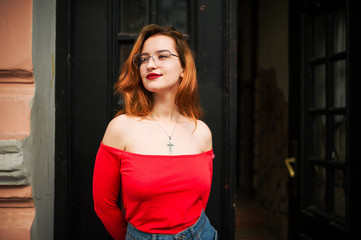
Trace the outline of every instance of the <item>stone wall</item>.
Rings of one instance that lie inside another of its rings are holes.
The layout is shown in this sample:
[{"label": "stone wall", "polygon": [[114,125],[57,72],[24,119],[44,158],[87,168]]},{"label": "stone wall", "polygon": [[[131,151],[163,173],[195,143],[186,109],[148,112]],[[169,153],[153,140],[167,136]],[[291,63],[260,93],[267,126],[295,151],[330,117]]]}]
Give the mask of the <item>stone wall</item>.
[{"label": "stone wall", "polygon": [[56,59],[55,54],[55,36],[56,0],[33,0],[33,52],[32,56],[34,71],[34,78],[36,86],[31,112],[31,133],[24,143],[24,156],[25,162],[29,164],[29,168],[31,172],[30,182],[33,188],[33,197],[36,208],[36,212],[31,231],[31,240],[49,240],[53,239],[54,217],[54,178],[54,173],[55,169],[54,160],[54,154],[55,148],[54,144],[55,130],[55,63]]}]

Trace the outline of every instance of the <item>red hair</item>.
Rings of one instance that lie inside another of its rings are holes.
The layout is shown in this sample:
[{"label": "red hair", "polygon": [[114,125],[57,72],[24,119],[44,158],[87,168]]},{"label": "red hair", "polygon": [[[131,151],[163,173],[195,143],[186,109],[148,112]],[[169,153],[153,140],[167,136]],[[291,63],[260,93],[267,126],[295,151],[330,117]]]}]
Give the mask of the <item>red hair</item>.
[{"label": "red hair", "polygon": [[196,69],[193,56],[187,41],[183,38],[182,33],[169,26],[160,26],[155,24],[151,24],[144,27],[140,33],[129,56],[123,65],[122,64],[120,75],[114,87],[116,94],[121,94],[124,100],[125,106],[115,115],[126,114],[136,116],[146,117],[151,113],[153,106],[153,100],[152,93],[145,89],[141,80],[139,70],[132,64],[133,56],[141,52],[145,41],[152,36],[157,35],[162,35],[170,37],[174,40],[176,50],[180,60],[183,70],[184,68],[183,77],[179,85],[178,91],[175,98],[175,102],[181,114],[195,121],[200,118],[202,114],[202,110],[200,106],[198,95],[198,86],[197,82]]}]

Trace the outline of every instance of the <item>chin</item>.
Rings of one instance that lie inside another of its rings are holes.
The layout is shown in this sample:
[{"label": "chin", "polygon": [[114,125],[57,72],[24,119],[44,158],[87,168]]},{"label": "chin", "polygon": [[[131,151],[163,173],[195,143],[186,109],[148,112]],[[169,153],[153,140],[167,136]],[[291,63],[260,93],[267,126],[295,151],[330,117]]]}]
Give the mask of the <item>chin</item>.
[{"label": "chin", "polygon": [[145,80],[147,81],[143,81],[143,84],[144,88],[150,92],[155,93],[168,92],[173,91],[177,91],[179,86],[179,82],[178,84],[176,83],[172,85],[163,85],[162,83],[154,81],[155,80]]}]

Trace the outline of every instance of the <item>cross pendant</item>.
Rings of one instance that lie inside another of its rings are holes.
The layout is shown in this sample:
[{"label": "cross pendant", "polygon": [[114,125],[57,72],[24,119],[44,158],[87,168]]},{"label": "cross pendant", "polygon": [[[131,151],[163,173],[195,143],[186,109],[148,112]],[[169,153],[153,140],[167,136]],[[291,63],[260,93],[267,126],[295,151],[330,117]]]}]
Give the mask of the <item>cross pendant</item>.
[{"label": "cross pendant", "polygon": [[169,148],[169,154],[172,154],[172,147],[174,146],[171,141],[171,136],[169,136],[169,143],[167,145]]}]

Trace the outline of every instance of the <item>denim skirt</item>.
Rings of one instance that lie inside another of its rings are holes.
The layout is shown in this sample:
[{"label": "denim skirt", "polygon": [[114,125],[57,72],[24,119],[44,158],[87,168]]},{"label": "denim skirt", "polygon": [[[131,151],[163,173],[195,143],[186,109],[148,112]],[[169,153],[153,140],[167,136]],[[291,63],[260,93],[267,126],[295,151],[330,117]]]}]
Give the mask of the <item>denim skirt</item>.
[{"label": "denim skirt", "polygon": [[200,217],[195,224],[180,232],[176,234],[155,234],[142,232],[137,229],[132,225],[128,223],[126,236],[126,240],[192,240],[218,240],[217,232],[214,228],[210,223],[210,222],[203,210]]}]

